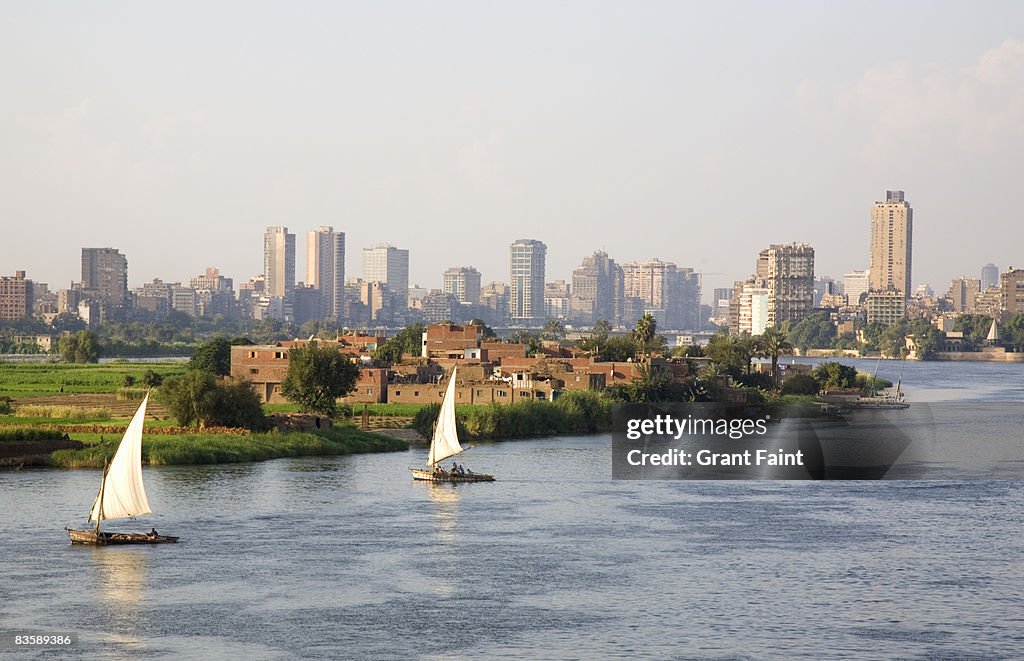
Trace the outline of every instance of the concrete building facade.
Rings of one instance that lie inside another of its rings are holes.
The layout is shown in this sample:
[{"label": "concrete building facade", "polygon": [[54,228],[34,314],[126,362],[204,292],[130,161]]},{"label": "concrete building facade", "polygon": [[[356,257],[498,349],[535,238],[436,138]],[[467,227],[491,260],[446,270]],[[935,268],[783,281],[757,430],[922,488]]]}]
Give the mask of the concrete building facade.
[{"label": "concrete building facade", "polygon": [[286,227],[267,227],[264,237],[264,292],[265,296],[290,299],[295,286],[295,235],[288,232]]},{"label": "concrete building facade", "polygon": [[381,245],[376,247],[363,249],[363,280],[370,282],[378,282],[384,284],[393,295],[395,299],[395,305],[405,311],[409,306],[409,251],[405,249],[400,249],[390,245]]},{"label": "concrete building facade", "polygon": [[26,278],[26,271],[16,271],[14,276],[0,276],[0,320],[7,321],[19,320],[31,316],[33,308],[33,292],[32,281]]},{"label": "concrete building facade", "polygon": [[544,306],[544,295],[546,268],[546,245],[540,241],[528,239],[521,239],[510,245],[510,271],[509,316],[510,324],[524,326],[539,326],[545,323]]},{"label": "concrete building facade", "polygon": [[791,244],[774,244],[759,253],[757,264],[757,277],[763,280],[769,292],[767,326],[775,326],[787,321],[797,322],[810,315],[814,307],[814,249],[808,244],[793,243]]},{"label": "concrete building facade", "polygon": [[443,275],[443,291],[453,295],[460,304],[467,304],[478,305],[481,300],[481,273],[471,265],[470,267],[452,267],[446,270]]},{"label": "concrete building facade", "polygon": [[899,190],[886,191],[886,200],[876,202],[871,210],[871,246],[870,287],[872,291],[882,292],[892,289],[900,291],[906,299],[911,294],[913,210],[905,199],[904,192]]},{"label": "concrete building facade", "polygon": [[320,314],[335,321],[344,314],[345,278],[345,232],[337,232],[330,226],[321,226],[320,228],[307,234],[307,261],[306,284],[315,288],[321,295]]}]

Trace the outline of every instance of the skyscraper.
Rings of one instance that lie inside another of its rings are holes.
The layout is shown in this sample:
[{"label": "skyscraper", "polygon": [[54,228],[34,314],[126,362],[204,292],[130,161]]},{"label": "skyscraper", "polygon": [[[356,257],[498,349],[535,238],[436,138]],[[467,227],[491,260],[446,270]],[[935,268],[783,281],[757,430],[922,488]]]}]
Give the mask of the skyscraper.
[{"label": "skyscraper", "polygon": [[977,295],[981,293],[982,289],[980,280],[961,276],[953,280],[946,297],[952,302],[953,311],[959,313],[970,312],[974,309],[975,299]]},{"label": "skyscraper", "polygon": [[603,319],[616,326],[620,323],[624,281],[623,269],[603,251],[597,251],[592,256],[584,258],[580,266],[573,271],[570,304],[570,318],[580,323],[591,324]]},{"label": "skyscraper", "polygon": [[387,285],[387,289],[395,296],[398,306],[403,310],[408,309],[409,271],[409,251],[389,245],[382,245],[375,248],[363,248],[363,279],[367,282],[379,282]]},{"label": "skyscraper", "polygon": [[768,290],[767,326],[771,327],[787,321],[797,322],[810,315],[813,310],[814,294],[814,249],[810,245],[793,243],[772,245],[759,253],[757,265],[757,277],[763,279]]},{"label": "skyscraper", "polygon": [[1000,287],[1000,274],[999,269],[996,265],[989,263],[982,268],[981,275],[981,289],[984,290],[993,287]]},{"label": "skyscraper", "polygon": [[459,303],[476,305],[480,304],[481,292],[481,274],[473,267],[452,267],[443,272],[443,292],[454,295]]},{"label": "skyscraper", "polygon": [[[679,268],[676,264],[658,259],[651,259],[640,262],[631,262],[622,265],[623,275],[623,299],[641,299],[644,304],[644,311],[649,312],[658,319],[661,328],[677,330],[696,330],[700,328],[700,276],[689,268]],[[636,319],[623,317],[622,322],[627,325],[635,324]]]},{"label": "skyscraper", "polygon": [[115,306],[124,306],[127,301],[128,290],[127,283],[127,260],[125,255],[120,254],[119,250],[111,248],[82,248],[82,288],[86,296],[105,304]]},{"label": "skyscraper", "polygon": [[265,234],[264,249],[264,259],[265,295],[289,300],[295,287],[295,235],[288,232],[286,227],[268,227]]},{"label": "skyscraper", "polygon": [[855,270],[845,274],[844,279],[844,292],[847,298],[847,304],[851,306],[858,306],[862,295],[867,293],[870,289],[870,270]]},{"label": "skyscraper", "polygon": [[887,192],[885,202],[876,202],[871,211],[872,232],[871,242],[870,287],[873,291],[899,290],[906,299],[911,293],[913,213],[911,206],[905,200],[903,191],[891,190]]},{"label": "skyscraper", "polygon": [[541,325],[545,322],[544,315],[544,299],[546,256],[546,245],[540,241],[525,239],[521,239],[510,245],[510,275],[511,279],[509,309],[511,323],[515,325]]},{"label": "skyscraper", "polygon": [[320,292],[321,311],[324,316],[335,319],[343,315],[344,310],[345,280],[345,232],[335,232],[331,226],[321,226],[320,229],[307,233],[307,265],[306,284],[315,288]]}]

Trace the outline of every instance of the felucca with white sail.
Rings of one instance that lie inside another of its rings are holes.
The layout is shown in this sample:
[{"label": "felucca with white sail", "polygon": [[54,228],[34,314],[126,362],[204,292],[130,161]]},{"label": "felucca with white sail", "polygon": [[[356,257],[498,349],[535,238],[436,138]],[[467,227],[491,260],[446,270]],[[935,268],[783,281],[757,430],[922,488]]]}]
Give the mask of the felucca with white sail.
[{"label": "felucca with white sail", "polygon": [[494,481],[494,476],[486,474],[475,473],[455,464],[448,470],[444,469],[440,463],[466,450],[460,444],[456,425],[455,408],[457,367],[454,367],[448,383],[434,430],[426,463],[427,469],[412,468],[413,479],[436,482],[467,482]]},{"label": "felucca with white sail", "polygon": [[159,535],[154,528],[150,533],[128,533],[100,531],[100,521],[122,518],[129,518],[152,513],[143,485],[141,452],[143,428],[149,394],[148,392],[126,430],[111,462],[105,466],[99,491],[90,512],[89,521],[95,523],[95,528],[90,530],[68,530],[72,544],[110,545],[178,542],[178,537]]}]

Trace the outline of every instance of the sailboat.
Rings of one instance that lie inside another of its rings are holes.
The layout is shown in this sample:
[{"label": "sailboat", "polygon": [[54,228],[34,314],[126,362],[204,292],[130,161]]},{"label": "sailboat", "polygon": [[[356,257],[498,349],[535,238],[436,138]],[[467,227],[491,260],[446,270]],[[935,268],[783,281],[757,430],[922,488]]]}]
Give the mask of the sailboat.
[{"label": "sailboat", "polygon": [[488,474],[476,473],[454,466],[447,471],[441,466],[442,462],[464,451],[459,441],[456,425],[455,408],[457,365],[453,370],[442,403],[434,430],[426,463],[427,469],[411,468],[413,479],[436,482],[467,482],[494,481],[494,477]]},{"label": "sailboat", "polygon": [[122,544],[147,544],[177,542],[179,537],[159,535],[154,528],[148,533],[105,532],[100,530],[100,521],[132,517],[152,513],[143,485],[141,451],[143,428],[149,394],[147,393],[131,421],[109,465],[105,464],[99,491],[90,512],[89,521],[95,523],[95,529],[79,530],[68,529],[71,544],[107,545]]},{"label": "sailboat", "polygon": [[896,385],[896,395],[885,393],[879,394],[876,389],[877,370],[881,360],[879,356],[874,372],[871,377],[871,395],[858,397],[854,403],[853,408],[861,409],[884,410],[900,410],[909,408],[910,404],[905,401],[905,396],[901,389],[902,369],[901,370],[901,376]]}]

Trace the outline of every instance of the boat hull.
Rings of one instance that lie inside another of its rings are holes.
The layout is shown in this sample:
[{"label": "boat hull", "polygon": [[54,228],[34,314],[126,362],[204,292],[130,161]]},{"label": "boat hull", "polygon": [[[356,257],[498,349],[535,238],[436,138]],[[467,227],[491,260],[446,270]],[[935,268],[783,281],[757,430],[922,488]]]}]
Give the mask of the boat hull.
[{"label": "boat hull", "polygon": [[456,474],[445,472],[438,472],[428,469],[422,469],[412,468],[411,471],[414,480],[434,482],[449,482],[453,483],[476,482],[486,482],[495,481],[494,477],[488,474],[476,473],[470,471],[460,474]]},{"label": "boat hull", "polygon": [[98,535],[95,530],[74,530],[68,529],[71,544],[93,545],[98,546],[133,544],[149,544],[172,543],[178,542],[179,538],[174,536],[158,535],[152,535],[144,533],[125,533],[101,531]]}]

